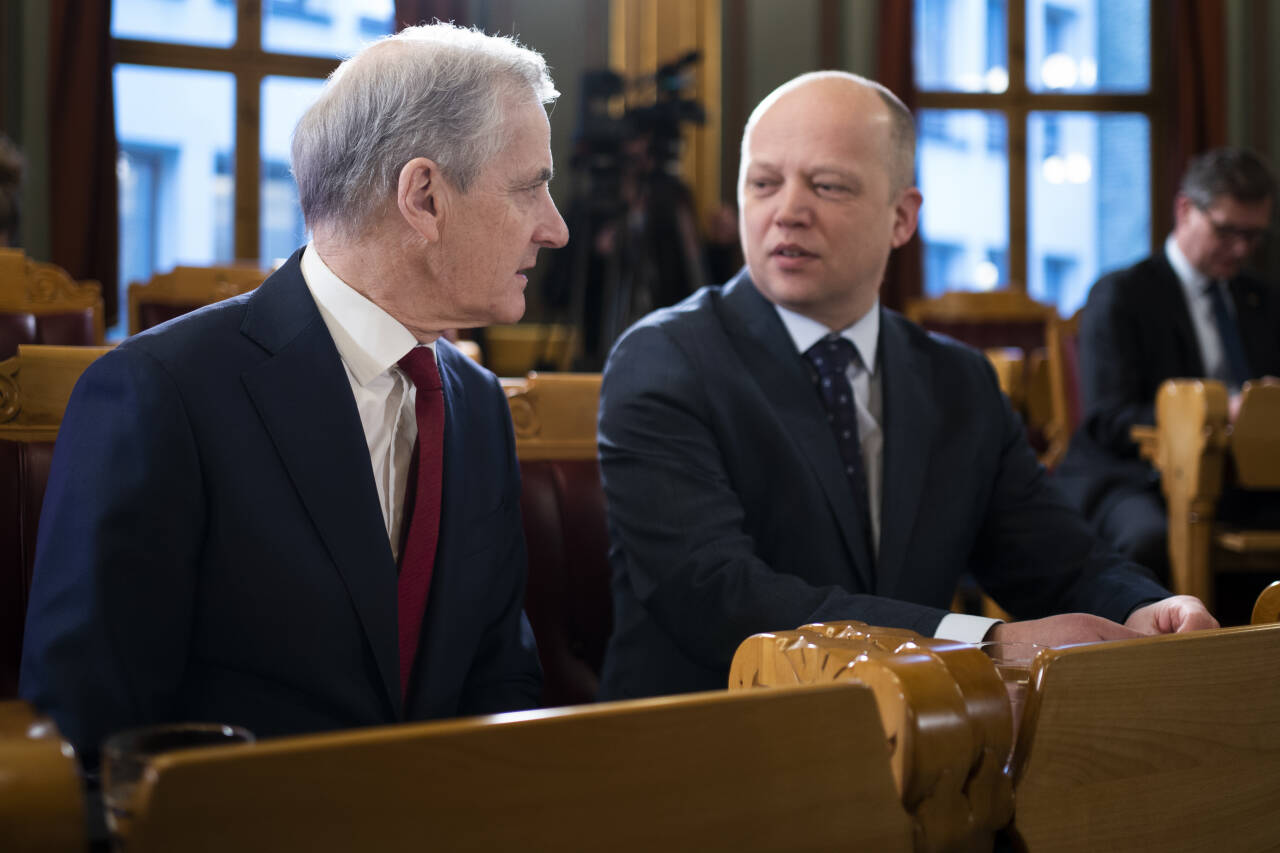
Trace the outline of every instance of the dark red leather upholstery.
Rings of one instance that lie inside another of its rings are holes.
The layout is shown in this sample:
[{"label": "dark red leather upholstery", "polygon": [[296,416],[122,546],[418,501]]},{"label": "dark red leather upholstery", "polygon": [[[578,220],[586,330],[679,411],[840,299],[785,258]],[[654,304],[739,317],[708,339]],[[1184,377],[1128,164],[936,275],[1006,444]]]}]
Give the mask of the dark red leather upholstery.
[{"label": "dark red leather upholstery", "polygon": [[71,345],[91,345],[97,343],[95,329],[93,310],[87,308],[77,311],[37,314],[29,312],[0,312],[0,360],[17,354],[19,344]]},{"label": "dark red leather upholstery", "polygon": [[160,302],[151,302],[139,301],[138,306],[138,331],[148,329],[195,310],[202,307],[202,303],[175,304]]},{"label": "dark red leather upholstery", "polygon": [[1033,350],[1046,347],[1045,322],[1042,318],[1029,321],[1015,320],[993,321],[949,321],[928,319],[919,324],[928,330],[940,333],[979,349],[1002,347],[1021,348],[1028,357]]},{"label": "dark red leather upholstery", "polygon": [[588,703],[595,700],[604,652],[613,625],[605,504],[597,460],[521,461],[523,484],[521,504],[529,558],[529,572],[525,606],[537,641],[544,674],[543,703],[548,706]]},{"label": "dark red leather upholstery", "polygon": [[53,443],[0,440],[0,699],[13,698],[17,693],[18,669],[21,657],[22,637],[34,558],[37,527],[53,453]]}]

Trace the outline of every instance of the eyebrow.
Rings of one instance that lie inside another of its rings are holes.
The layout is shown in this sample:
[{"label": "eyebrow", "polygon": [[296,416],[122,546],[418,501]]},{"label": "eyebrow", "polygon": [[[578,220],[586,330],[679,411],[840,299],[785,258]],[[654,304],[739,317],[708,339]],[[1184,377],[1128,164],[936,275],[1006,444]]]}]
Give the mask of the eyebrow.
[{"label": "eyebrow", "polygon": [[518,182],[514,185],[516,189],[523,189],[535,187],[551,181],[554,175],[553,169],[548,167],[544,167],[537,172],[533,177],[527,180]]}]

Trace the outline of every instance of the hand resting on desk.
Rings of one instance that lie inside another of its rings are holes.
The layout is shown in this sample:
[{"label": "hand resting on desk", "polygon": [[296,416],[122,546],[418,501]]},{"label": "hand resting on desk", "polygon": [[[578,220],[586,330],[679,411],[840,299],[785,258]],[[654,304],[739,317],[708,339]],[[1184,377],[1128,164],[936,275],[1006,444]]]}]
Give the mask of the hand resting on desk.
[{"label": "hand resting on desk", "polygon": [[1026,642],[1055,646],[1134,638],[1147,635],[1217,628],[1219,624],[1196,597],[1177,595],[1134,609],[1123,625],[1098,616],[1081,613],[1065,614],[1034,620],[996,624],[989,631],[985,639],[1000,642]]}]

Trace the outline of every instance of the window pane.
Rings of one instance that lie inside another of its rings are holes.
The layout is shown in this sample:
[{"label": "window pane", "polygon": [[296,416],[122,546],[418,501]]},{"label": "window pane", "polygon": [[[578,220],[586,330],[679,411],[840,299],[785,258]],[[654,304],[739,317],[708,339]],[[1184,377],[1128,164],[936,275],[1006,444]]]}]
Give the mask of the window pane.
[{"label": "window pane", "polygon": [[1149,0],[1048,0],[1027,0],[1027,86],[1033,91],[1145,93],[1150,87],[1149,24],[1150,17]]},{"label": "window pane", "polygon": [[919,184],[925,199],[921,212],[920,228],[925,250],[925,291],[932,297],[949,290],[988,290],[1008,284],[1008,155],[1006,118],[1001,113],[953,110],[920,110],[917,149]]},{"label": "window pane", "polygon": [[235,42],[235,19],[236,9],[234,0],[113,0],[111,26],[114,37],[221,47],[229,47]]},{"label": "window pane", "polygon": [[290,149],[292,132],[302,114],[318,97],[324,81],[317,79],[278,77],[266,77],[262,85],[262,124],[260,190],[260,261],[268,267],[286,258],[307,241],[307,235],[298,201],[296,185],[290,170]]},{"label": "window pane", "polygon": [[1083,303],[1093,282],[1103,273],[1125,266],[1148,254],[1151,250],[1149,121],[1145,115],[1056,112],[1032,112],[1028,124],[1028,180],[1029,202],[1028,291],[1034,299],[1057,305],[1064,316],[1072,315]]},{"label": "window pane", "polygon": [[915,0],[914,17],[914,64],[917,87],[923,90],[982,92],[1002,92],[1007,89],[1008,77],[1006,0]]},{"label": "window pane", "polygon": [[266,0],[263,7],[263,46],[267,51],[320,56],[348,56],[356,52],[363,44],[393,32],[394,0]]},{"label": "window pane", "polygon": [[[233,77],[225,73],[119,65],[115,69],[116,126],[119,144],[118,166],[120,218],[120,305],[127,305],[127,282],[148,280],[155,271],[167,271],[177,264],[205,265],[232,260],[233,180]],[[121,311],[121,324],[115,331],[127,331],[127,319]]]}]

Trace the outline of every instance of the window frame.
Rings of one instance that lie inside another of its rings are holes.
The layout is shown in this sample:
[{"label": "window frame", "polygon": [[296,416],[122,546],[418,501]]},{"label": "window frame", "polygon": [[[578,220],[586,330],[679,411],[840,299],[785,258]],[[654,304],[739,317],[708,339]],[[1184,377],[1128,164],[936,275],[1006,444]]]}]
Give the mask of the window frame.
[{"label": "window frame", "polygon": [[236,20],[236,38],[230,47],[214,47],[113,37],[113,66],[122,64],[222,72],[232,75],[234,104],[233,125],[233,259],[259,262],[260,249],[261,113],[262,84],[265,77],[276,76],[325,79],[337,68],[341,60],[335,57],[317,57],[271,52],[264,49],[262,43],[262,0],[235,0]]},{"label": "window frame", "polygon": [[1168,43],[1169,14],[1165,3],[1150,0],[1148,37],[1150,89],[1142,93],[1086,93],[1036,92],[1028,88],[1026,78],[1026,0],[1006,0],[1006,42],[1008,46],[1008,86],[1003,93],[930,90],[916,84],[916,112],[923,110],[977,110],[1001,113],[1007,121],[1009,248],[1007,290],[1028,291],[1029,188],[1027,176],[1028,122],[1031,112],[1136,113],[1146,115],[1150,124],[1149,142],[1151,249],[1170,226],[1172,198],[1166,189],[1163,134],[1158,129],[1166,126],[1171,115],[1167,63],[1161,61],[1156,46]]}]

